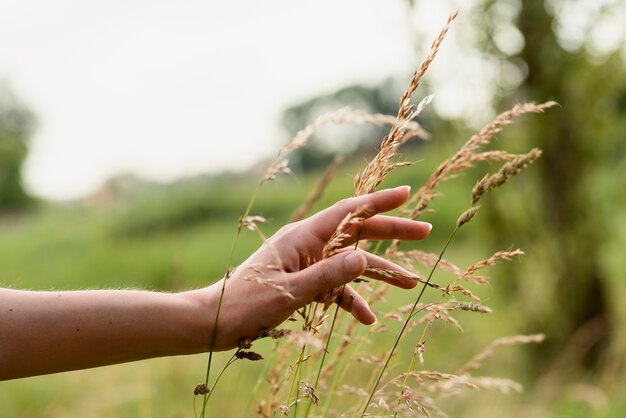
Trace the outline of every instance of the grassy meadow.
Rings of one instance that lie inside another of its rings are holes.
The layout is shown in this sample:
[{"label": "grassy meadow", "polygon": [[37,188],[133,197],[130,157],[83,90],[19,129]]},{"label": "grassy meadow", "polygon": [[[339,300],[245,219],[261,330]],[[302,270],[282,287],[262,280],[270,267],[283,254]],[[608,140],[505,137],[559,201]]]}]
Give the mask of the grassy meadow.
[{"label": "grassy meadow", "polygon": [[[43,203],[31,213],[6,217],[0,223],[0,282],[3,286],[34,289],[134,288],[173,291],[204,286],[221,278],[239,218],[255,185],[255,178],[231,177],[189,179],[174,184],[139,188],[103,202]],[[194,417],[192,388],[204,378],[206,355],[152,360],[0,383],[0,417]],[[515,416],[617,417],[626,404],[618,398],[624,379],[609,368],[583,374],[573,366],[560,373],[559,366],[541,361],[542,346],[502,347],[480,370],[479,375],[513,378],[526,386],[525,393],[465,390],[460,396],[441,400],[440,406],[452,416],[502,417],[513,407],[520,412]],[[505,266],[492,267],[488,272],[492,286],[473,289],[494,312],[488,315],[457,314],[466,332],[462,333],[449,325],[437,324],[431,330],[424,369],[452,372],[496,338],[523,333],[539,333],[542,329],[530,329],[525,316],[546,281],[535,257],[542,254],[541,242],[525,249],[528,255]],[[265,362],[238,362],[229,369],[210,402],[209,416],[253,416],[257,404],[267,391],[259,377],[276,359],[269,341],[256,342],[255,349],[266,357]],[[267,236],[285,223],[314,187],[321,173],[283,176],[265,185],[252,212],[269,220],[260,227]],[[432,203],[435,211],[422,217],[435,225],[430,238],[420,243],[403,244],[403,248],[413,247],[438,253],[459,214],[468,207],[471,187],[482,171],[472,170],[442,187],[443,196]],[[441,160],[459,145],[451,142],[420,147],[404,156],[417,164],[398,170],[388,177],[383,186],[410,185],[417,189]],[[483,232],[490,212],[486,211],[456,238],[446,257],[463,267],[496,251]],[[359,158],[343,164],[316,209],[353,194],[353,175],[363,166]],[[510,202],[511,212],[523,211],[528,190],[523,175],[533,175],[531,170],[503,187],[501,200],[486,199],[485,206]],[[379,319],[392,330],[399,325],[383,318],[386,311],[415,299],[411,291],[393,290],[377,308]],[[615,278],[626,266],[616,243],[607,243],[606,266]],[[240,262],[260,244],[258,236],[245,230],[235,258]],[[513,283],[506,277],[509,268],[522,271],[524,283]],[[389,350],[390,335],[373,337],[378,350]],[[623,285],[615,281],[614,305],[623,302]],[[409,358],[414,347],[404,344],[396,358]],[[334,400],[338,406],[359,400],[347,394]],[[350,370],[355,381],[365,378],[356,365]],[[445,283],[449,278],[439,271],[433,281]],[[617,309],[614,320],[623,324],[623,309]],[[218,353],[218,364],[226,362],[230,354]],[[509,236],[509,249],[516,248],[516,236]],[[624,217],[618,226],[626,236]],[[439,295],[426,293],[426,298],[436,300]],[[624,346],[616,340],[615,351]]]}]

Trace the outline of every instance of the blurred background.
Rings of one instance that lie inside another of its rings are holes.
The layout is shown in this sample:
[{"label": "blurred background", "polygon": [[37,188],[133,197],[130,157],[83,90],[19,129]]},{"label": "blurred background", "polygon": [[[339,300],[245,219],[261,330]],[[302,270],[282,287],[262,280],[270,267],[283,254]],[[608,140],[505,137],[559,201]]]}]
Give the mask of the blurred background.
[{"label": "blurred background", "polygon": [[[486,364],[484,374],[515,378],[527,388],[520,395],[473,391],[445,405],[451,416],[503,416],[515,408],[522,417],[620,417],[625,406],[626,294],[624,244],[626,240],[626,3],[616,0],[345,1],[194,2],[57,2],[0,0],[0,285],[32,289],[138,288],[173,291],[206,285],[220,278],[239,217],[268,161],[290,137],[321,114],[344,106],[395,115],[399,97],[449,13],[461,11],[414,101],[434,92],[435,100],[419,118],[433,140],[406,146],[402,157],[418,164],[394,173],[384,185],[411,184],[415,191],[435,168],[481,126],[516,102],[557,100],[561,106],[541,115],[527,116],[498,136],[495,145],[519,153],[537,145],[545,154],[531,169],[485,200],[479,216],[456,241],[448,256],[463,266],[501,249],[523,248],[524,260],[491,269],[492,287],[479,294],[496,311],[487,318],[463,318],[466,334],[453,336],[461,345],[434,337],[430,354],[433,368],[444,369],[451,358],[461,363],[495,338],[513,334],[544,332],[548,338],[540,346],[509,349]],[[0,417],[114,416],[119,417],[191,417],[193,386],[203,379],[205,355],[150,361],[0,383]],[[320,130],[308,146],[289,157],[294,174],[266,185],[253,212],[270,219],[263,231],[269,234],[288,221],[336,154],[347,157],[317,208],[352,194],[352,178],[373,155],[386,129],[348,125]],[[434,212],[423,217],[434,224],[432,236],[419,247],[437,253],[459,213],[467,207],[472,184],[492,167],[482,166],[445,185],[443,198],[433,203]],[[262,366],[245,364],[220,386],[225,398],[216,404],[217,416],[246,415],[233,400],[247,400]],[[260,244],[252,234],[237,249],[240,262]]]}]

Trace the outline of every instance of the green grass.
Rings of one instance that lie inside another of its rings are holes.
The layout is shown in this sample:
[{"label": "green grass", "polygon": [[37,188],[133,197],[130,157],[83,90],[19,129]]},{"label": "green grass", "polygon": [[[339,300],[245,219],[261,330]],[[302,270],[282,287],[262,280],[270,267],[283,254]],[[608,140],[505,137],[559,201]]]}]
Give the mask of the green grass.
[{"label": "green grass", "polygon": [[[18,288],[40,289],[139,288],[172,291],[207,285],[221,278],[240,216],[254,187],[254,181],[237,179],[217,182],[188,182],[133,195],[130,199],[106,207],[92,208],[78,204],[47,204],[32,214],[0,221],[0,285]],[[61,416],[118,417],[192,417],[193,387],[203,379],[206,355],[160,359],[0,383],[0,417],[57,417]],[[495,267],[487,273],[493,278],[492,288],[475,289],[496,312],[488,316],[458,314],[467,333],[461,334],[449,327],[434,327],[429,335],[427,358],[429,369],[452,371],[495,338],[528,331],[525,316],[528,297],[512,298],[504,267]],[[617,379],[606,394],[610,404],[595,409],[567,398],[565,393],[552,403],[535,405],[530,371],[534,369],[528,349],[518,347],[505,349],[485,365],[484,374],[511,377],[530,385],[528,395],[503,396],[485,392],[445,403],[449,412],[461,411],[458,416],[502,416],[513,408],[526,411],[527,415],[565,417],[617,417],[625,402],[617,401],[622,379]],[[284,224],[314,186],[317,175],[282,178],[265,186],[251,214],[266,216],[269,222],[261,228],[268,235]],[[445,198],[433,202],[434,213],[425,215],[424,219],[434,223],[432,235],[426,242],[407,244],[437,253],[458,216],[469,204],[469,190],[479,174],[473,171],[441,188]],[[238,362],[229,370],[211,401],[210,416],[242,416],[249,402],[250,395],[264,364]],[[446,257],[463,266],[490,255],[495,250],[486,243],[481,212],[475,222],[463,228]],[[445,149],[422,150],[419,158],[423,160],[411,168],[399,170],[384,183],[390,186],[405,184],[418,188],[437,163],[447,155]],[[352,194],[352,178],[360,165],[343,166],[315,210]],[[618,277],[625,266],[618,241],[607,244],[605,265],[612,277]],[[525,211],[524,184],[516,179],[508,186],[512,214]],[[244,232],[235,261],[240,262],[259,246],[256,234]],[[408,291],[391,292],[386,305],[379,305],[380,315],[389,307],[409,303],[414,296]],[[532,258],[512,266],[527,271],[530,278],[535,271]],[[400,348],[399,358],[409,358],[414,337]],[[528,289],[541,289],[541,278],[532,277]],[[626,219],[622,217],[615,221],[626,239]],[[270,358],[270,345],[262,344],[258,351]],[[624,310],[616,310],[617,324],[624,324]],[[230,354],[218,353],[217,365],[226,361]],[[618,308],[623,300],[623,292],[612,299]],[[389,341],[387,337],[378,347],[388,349]],[[448,276],[438,275],[435,280],[445,283]],[[583,381],[599,381],[595,378],[582,377]],[[616,280],[615,286],[623,289],[622,281]],[[515,247],[515,237],[510,237],[511,245]],[[531,254],[538,249],[524,248]]]}]

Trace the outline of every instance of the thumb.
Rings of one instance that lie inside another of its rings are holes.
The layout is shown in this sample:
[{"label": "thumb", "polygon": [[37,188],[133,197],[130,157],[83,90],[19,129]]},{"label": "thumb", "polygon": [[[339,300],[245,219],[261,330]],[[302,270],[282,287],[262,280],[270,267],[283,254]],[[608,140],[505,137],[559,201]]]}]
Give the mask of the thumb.
[{"label": "thumb", "polygon": [[315,263],[307,268],[293,274],[293,281],[294,285],[291,293],[297,298],[309,301],[317,295],[323,292],[343,285],[358,277],[363,273],[367,265],[367,261],[365,255],[359,251],[343,251],[331,257]]}]

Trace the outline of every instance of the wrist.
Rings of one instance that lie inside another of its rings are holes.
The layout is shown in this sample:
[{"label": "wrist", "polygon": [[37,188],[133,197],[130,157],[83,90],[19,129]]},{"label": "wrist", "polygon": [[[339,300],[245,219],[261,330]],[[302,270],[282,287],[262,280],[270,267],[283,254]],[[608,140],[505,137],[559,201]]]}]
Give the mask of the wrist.
[{"label": "wrist", "polygon": [[192,354],[210,351],[215,319],[215,307],[217,303],[213,294],[212,287],[178,293],[176,295],[182,299],[186,306],[186,311],[185,320],[183,326],[186,330],[188,351],[184,354]]}]

